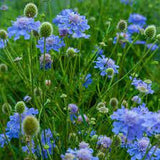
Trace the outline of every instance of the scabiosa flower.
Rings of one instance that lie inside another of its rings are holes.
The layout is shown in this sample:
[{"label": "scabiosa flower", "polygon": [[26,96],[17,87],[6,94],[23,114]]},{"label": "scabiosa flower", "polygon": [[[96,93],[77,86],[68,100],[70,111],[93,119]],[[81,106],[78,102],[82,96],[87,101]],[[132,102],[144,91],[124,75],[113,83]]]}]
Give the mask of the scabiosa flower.
[{"label": "scabiosa flower", "polygon": [[142,29],[142,27],[138,25],[134,24],[132,24],[128,26],[128,33],[132,34],[135,33],[140,33],[140,29]]},{"label": "scabiosa flower", "polygon": [[124,20],[120,20],[117,25],[117,29],[121,31],[122,32],[124,32],[127,28],[127,22]]},{"label": "scabiosa flower", "polygon": [[135,14],[130,14],[129,21],[128,19],[129,23],[131,23],[136,24],[143,27],[146,23],[146,17],[143,16],[139,14],[133,13]]},{"label": "scabiosa flower", "polygon": [[153,43],[149,44],[146,44],[147,48],[151,50],[152,51],[154,51],[160,48],[158,46],[157,44],[151,44]]},{"label": "scabiosa flower", "polygon": [[66,52],[67,55],[72,57],[76,56],[76,53],[79,53],[79,50],[75,48],[71,47],[69,47]]},{"label": "scabiosa flower", "polygon": [[98,137],[98,140],[97,145],[100,147],[107,149],[111,146],[112,142],[112,141],[109,137],[105,136],[102,136],[102,135]]},{"label": "scabiosa flower", "polygon": [[5,40],[0,39],[0,50],[1,48],[5,48],[5,47],[7,43],[7,41]]},{"label": "scabiosa flower", "polygon": [[127,31],[126,33],[122,32],[121,33],[117,33],[117,36],[115,37],[113,42],[114,44],[119,43],[123,46],[121,47],[125,47],[125,45],[127,42],[131,43],[132,41],[131,36]]},{"label": "scabiosa flower", "polygon": [[92,151],[91,151],[87,148],[83,148],[77,151],[77,158],[83,160],[91,160],[92,158]]},{"label": "scabiosa flower", "polygon": [[[10,116],[10,119],[8,123],[7,124],[6,130],[6,134],[8,138],[9,142],[12,138],[19,138],[20,126],[20,115],[17,113],[16,113],[12,116]],[[33,116],[38,114],[38,110],[33,108],[27,108],[26,106],[25,112],[21,114],[21,124],[23,120],[26,116],[31,115]],[[0,144],[3,148],[4,144],[7,144],[7,142],[3,133],[2,135],[1,133],[0,138]]]},{"label": "scabiosa flower", "polygon": [[139,79],[135,78],[132,80],[132,77],[129,78],[133,81],[132,82],[131,84],[135,86],[135,88],[139,90],[141,92],[147,94],[153,94],[154,92],[151,88],[152,83],[149,84]]},{"label": "scabiosa flower", "polygon": [[154,145],[151,149],[151,146],[149,138],[145,137],[142,137],[142,138],[136,141],[133,142],[135,143],[131,143],[128,147],[128,150],[127,151],[130,155],[132,158],[130,159],[135,160],[142,160],[144,157],[145,156],[147,157],[145,158],[146,160],[150,159],[153,160],[158,159],[154,156],[156,156],[156,152],[155,147]]},{"label": "scabiosa flower", "polygon": [[141,45],[145,45],[146,43],[146,41],[137,40],[134,44]]},{"label": "scabiosa flower", "polygon": [[30,39],[30,32],[33,30],[38,31],[39,25],[40,27],[40,22],[38,21],[35,22],[33,18],[22,17],[18,17],[16,21],[12,21],[12,26],[8,28],[8,34],[9,38],[14,37],[14,40],[16,40],[20,38],[22,36],[23,36],[25,40]]},{"label": "scabiosa flower", "polygon": [[69,34],[69,30],[66,28],[67,29],[63,28],[65,29],[59,29],[59,35],[62,37],[64,37],[68,35]]},{"label": "scabiosa flower", "polygon": [[[83,122],[85,120],[87,123],[88,121],[88,117],[84,114],[83,116],[81,115],[78,116],[78,122]],[[83,121],[83,119],[84,119],[84,120]]]},{"label": "scabiosa flower", "polygon": [[[66,9],[64,10],[58,15],[57,16],[53,21],[53,23],[55,23],[58,27],[60,31],[68,29],[66,30],[68,30],[68,34],[72,35],[73,38],[89,38],[89,35],[85,35],[87,34],[83,33],[91,27],[87,24],[88,22],[85,17],[86,16],[82,16],[76,12],[75,12],[71,9]],[[62,33],[61,31],[60,35]]]},{"label": "scabiosa flower", "polygon": [[142,103],[141,102],[141,98],[138,96],[134,96],[133,98],[132,96],[132,101],[138,104]]},{"label": "scabiosa flower", "polygon": [[120,133],[127,137],[127,140],[132,140],[136,138],[141,138],[143,135],[145,128],[141,126],[144,121],[144,117],[140,114],[136,112],[138,111],[130,110],[127,109],[123,107],[120,109],[119,109],[111,115],[111,119],[116,121],[113,122],[113,127],[112,131],[117,135]]},{"label": "scabiosa flower", "polygon": [[120,0],[120,2],[125,4],[128,5],[132,5],[134,1],[135,0]]},{"label": "scabiosa flower", "polygon": [[[48,51],[53,50],[59,52],[59,49],[63,47],[64,45],[65,47],[65,44],[63,40],[57,36],[53,35],[51,35],[51,36],[46,38],[46,52],[50,52]],[[38,45],[36,47],[40,49],[41,53],[44,53],[44,38],[42,38],[38,41]]]},{"label": "scabiosa flower", "polygon": [[26,95],[23,99],[24,102],[28,103],[32,98],[30,96]]},{"label": "scabiosa flower", "polygon": [[[45,57],[44,59],[44,55],[41,55],[40,60],[40,68],[43,69],[45,64],[45,69],[47,70],[51,68],[52,62],[50,54],[46,53],[45,52]],[[45,60],[45,63],[44,61]]]},{"label": "scabiosa flower", "polygon": [[92,82],[93,81],[91,77],[91,74],[87,74],[85,78],[85,83],[83,83],[83,85],[85,88],[89,88],[88,87]]},{"label": "scabiosa flower", "polygon": [[71,113],[71,114],[75,114],[78,113],[78,106],[75,104],[70,104],[69,103],[68,108]]},{"label": "scabiosa flower", "polygon": [[84,148],[82,149],[86,148],[89,148],[89,144],[83,141],[79,144],[79,148],[81,149]]},{"label": "scabiosa flower", "polygon": [[100,69],[101,72],[100,75],[103,76],[107,75],[110,79],[112,77],[108,76],[106,70],[109,68],[113,68],[114,72],[115,75],[116,73],[117,75],[119,66],[115,65],[115,62],[110,58],[108,58],[103,55],[102,55],[96,59],[98,60],[93,62],[97,64],[93,67],[96,68]]},{"label": "scabiosa flower", "polygon": [[8,6],[6,5],[2,5],[0,8],[0,10],[6,11],[7,9],[8,11]]}]

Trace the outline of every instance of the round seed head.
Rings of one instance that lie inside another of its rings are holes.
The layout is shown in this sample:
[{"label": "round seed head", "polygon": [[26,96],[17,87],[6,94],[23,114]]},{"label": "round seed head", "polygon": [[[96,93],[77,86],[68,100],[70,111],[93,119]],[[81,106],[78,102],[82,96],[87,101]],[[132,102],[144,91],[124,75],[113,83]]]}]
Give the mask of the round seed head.
[{"label": "round seed head", "polygon": [[114,69],[112,68],[108,68],[107,67],[106,72],[109,77],[113,77],[114,73]]},{"label": "round seed head", "polygon": [[127,28],[127,22],[125,20],[121,20],[118,22],[117,29],[120,30],[122,32],[126,30]]},{"label": "round seed head", "polygon": [[7,32],[5,30],[1,29],[0,30],[0,39],[4,39],[3,40],[7,39]]},{"label": "round seed head", "polygon": [[25,6],[24,11],[24,15],[27,17],[32,18],[37,16],[38,12],[37,6],[33,3],[29,3]]},{"label": "round seed head", "polygon": [[23,125],[21,126],[23,126],[23,130],[26,135],[31,136],[36,135],[39,131],[39,123],[37,119],[35,117],[31,116],[27,116],[23,121]]},{"label": "round seed head", "polygon": [[51,23],[47,22],[43,22],[40,27],[40,31],[39,29],[40,35],[41,37],[45,37],[46,38],[52,35],[53,31],[53,28]]},{"label": "round seed head", "polygon": [[22,101],[21,101],[17,102],[17,104],[15,106],[15,111],[20,114],[22,114],[25,110],[25,103]]},{"label": "round seed head", "polygon": [[111,98],[109,104],[113,107],[117,107],[118,106],[118,102],[117,98]]},{"label": "round seed head", "polygon": [[7,72],[8,70],[8,66],[5,64],[0,64],[0,72],[3,73]]},{"label": "round seed head", "polygon": [[147,37],[145,38],[152,39],[155,37],[156,33],[156,27],[153,25],[148,26],[145,30],[144,33],[144,35]]},{"label": "round seed head", "polygon": [[12,109],[9,103],[4,103],[2,106],[2,112],[5,114],[10,114],[12,110]]}]

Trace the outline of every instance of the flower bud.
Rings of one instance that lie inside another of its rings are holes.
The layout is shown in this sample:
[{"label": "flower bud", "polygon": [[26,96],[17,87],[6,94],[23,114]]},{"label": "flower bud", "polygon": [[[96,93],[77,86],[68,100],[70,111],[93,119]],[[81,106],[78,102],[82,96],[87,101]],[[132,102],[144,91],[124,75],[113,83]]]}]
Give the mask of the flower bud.
[{"label": "flower bud", "polygon": [[8,66],[5,64],[0,64],[0,72],[3,73],[7,72],[8,70]]},{"label": "flower bud", "polygon": [[158,41],[159,43],[160,41],[160,35],[159,33],[156,37],[156,38]]},{"label": "flower bud", "polygon": [[118,29],[122,32],[126,30],[127,28],[127,22],[125,20],[121,20],[118,22],[117,29]]},{"label": "flower bud", "polygon": [[17,104],[15,106],[15,111],[20,114],[22,114],[25,110],[25,103],[22,101],[21,101],[17,102]]},{"label": "flower bud", "polygon": [[3,113],[8,115],[9,114],[11,113],[12,109],[9,103],[4,103],[2,106],[2,111]]},{"label": "flower bud", "polygon": [[148,26],[145,30],[144,33],[144,35],[147,37],[145,38],[152,39],[155,37],[156,33],[156,27],[153,25]]},{"label": "flower bud", "polygon": [[114,69],[112,68],[108,68],[107,67],[106,72],[109,77],[113,77],[114,75]]},{"label": "flower bud", "polygon": [[111,105],[109,106],[116,107],[118,106],[118,102],[117,98],[111,98],[109,104]]},{"label": "flower bud", "polygon": [[51,84],[51,80],[45,80],[45,84],[46,86],[50,86]]},{"label": "flower bud", "polygon": [[53,32],[53,28],[51,23],[47,22],[43,22],[40,27],[40,31],[38,32],[40,32],[40,36],[43,37],[47,38],[47,37],[51,36]]},{"label": "flower bud", "polygon": [[7,39],[7,32],[5,30],[1,29],[0,30],[0,39],[4,39],[3,40]]},{"label": "flower bud", "polygon": [[34,89],[34,95],[37,97],[41,97],[42,95],[42,91],[40,87],[38,87]]},{"label": "flower bud", "polygon": [[32,3],[29,3],[25,6],[24,11],[24,15],[27,17],[32,18],[37,16],[38,12],[37,6],[36,5]]},{"label": "flower bud", "polygon": [[26,135],[31,136],[36,135],[39,131],[39,123],[37,119],[35,117],[31,116],[27,116],[23,121],[23,125],[21,126],[23,126],[23,130]]},{"label": "flower bud", "polygon": [[128,108],[128,102],[125,100],[124,101],[123,99],[122,104],[125,108]]}]

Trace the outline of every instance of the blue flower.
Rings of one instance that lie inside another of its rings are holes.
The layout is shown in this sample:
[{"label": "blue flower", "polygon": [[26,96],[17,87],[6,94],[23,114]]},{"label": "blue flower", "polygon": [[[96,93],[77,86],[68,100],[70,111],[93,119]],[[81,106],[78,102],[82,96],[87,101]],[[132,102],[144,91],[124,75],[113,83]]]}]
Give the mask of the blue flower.
[{"label": "blue flower", "polygon": [[93,81],[91,77],[91,74],[87,74],[87,76],[85,78],[85,83],[82,85],[86,88],[88,88],[88,87],[92,82]]},{"label": "blue flower", "polygon": [[[120,32],[122,33],[117,33],[117,36],[115,37],[113,42],[114,44],[119,43],[123,46],[121,47],[125,47],[125,45],[127,42],[131,43],[132,42],[131,35],[132,34],[126,33]],[[117,41],[118,39],[118,43]]]},{"label": "blue flower", "polygon": [[151,88],[152,83],[149,83],[149,84],[139,79],[135,78],[132,80],[132,77],[129,78],[133,81],[132,82],[131,84],[135,86],[135,88],[139,90],[141,92],[147,94],[153,94],[154,92]]},{"label": "blue flower", "polygon": [[145,157],[143,156],[146,156],[145,160],[153,160],[158,159],[154,156],[156,156],[156,152],[155,147],[154,145],[151,149],[150,141],[148,137],[143,137],[140,139],[133,142],[135,143],[131,143],[128,147],[128,150],[127,151],[130,155],[131,156],[131,160],[141,160]]},{"label": "blue flower", "polygon": [[12,22],[12,26],[8,28],[8,34],[9,38],[14,37],[14,40],[16,40],[20,38],[21,35],[22,37],[23,35],[24,39],[28,40],[26,39],[30,39],[30,33],[32,30],[37,31],[38,31],[39,25],[40,27],[40,23],[39,21],[35,22],[33,18],[21,17],[19,18],[17,18],[17,20]]},{"label": "blue flower", "polygon": [[23,101],[28,103],[32,98],[31,97],[27,95],[27,97],[26,95],[23,99]]},{"label": "blue flower", "polygon": [[3,48],[5,48],[7,41],[5,40],[0,39],[0,49]]},{"label": "blue flower", "polygon": [[135,33],[139,33],[141,31],[139,30],[143,28],[142,27],[138,25],[134,24],[132,24],[128,26],[128,33],[132,34]]},{"label": "blue flower", "polygon": [[139,14],[133,13],[135,14],[130,14],[130,16],[128,22],[131,23],[138,25],[142,27],[146,24],[146,17],[143,16]]},{"label": "blue flower", "polygon": [[143,135],[145,129],[146,128],[142,127],[142,123],[144,122],[144,118],[142,114],[138,113],[138,112],[133,110],[129,110],[123,107],[120,109],[119,109],[111,115],[111,119],[116,121],[113,122],[113,128],[112,130],[117,136],[120,132],[121,133],[128,139],[126,140],[134,140],[136,138],[141,138]]},{"label": "blue flower", "polygon": [[70,104],[69,103],[68,108],[71,113],[71,114],[75,114],[78,113],[78,106],[75,104]]},{"label": "blue flower", "polygon": [[114,72],[115,75],[116,73],[117,75],[119,66],[115,65],[115,62],[110,58],[108,58],[103,55],[102,55],[96,59],[98,60],[93,62],[97,64],[93,67],[96,68],[97,68],[101,71],[100,75],[103,76],[107,75],[106,69],[109,68],[113,68]]},{"label": "blue flower", "polygon": [[102,136],[102,135],[98,137],[98,140],[97,145],[100,147],[107,149],[111,146],[112,142],[112,141],[109,137],[105,136]]},{"label": "blue flower", "polygon": [[134,0],[120,0],[120,2],[128,5],[128,4],[131,5],[133,4]]},{"label": "blue flower", "polygon": [[132,96],[132,101],[139,104],[141,103],[141,98],[138,96],[134,96],[133,98]]},{"label": "blue flower", "polygon": [[[42,56],[41,54],[40,61],[40,68],[43,69],[45,64],[45,68],[46,70],[51,69],[52,62],[50,54],[46,53],[45,54],[45,59],[43,54]],[[44,61],[45,61],[45,62],[44,63]]]},{"label": "blue flower", "polygon": [[85,17],[86,16],[82,16],[76,12],[75,12],[71,9],[66,9],[64,10],[58,15],[57,16],[53,21],[53,23],[54,23],[58,26],[60,33],[60,35],[64,35],[62,34],[65,30],[65,36],[68,31],[68,34],[72,35],[73,38],[89,38],[89,35],[85,35],[87,34],[83,33],[91,27],[87,24],[88,22]]},{"label": "blue flower", "polygon": [[152,44],[148,44],[146,45],[148,49],[151,49],[151,51],[154,51],[159,48],[158,45],[154,44],[150,43]]},{"label": "blue flower", "polygon": [[[46,39],[46,52],[50,53],[48,52],[51,50],[53,50],[59,52],[59,49],[63,47],[64,45],[65,47],[65,44],[63,40],[57,36],[53,35],[47,38]],[[44,53],[44,38],[42,38],[38,41],[38,45],[36,47],[40,49],[41,53]]]},{"label": "blue flower", "polygon": [[134,44],[140,45],[139,44],[145,45],[147,43],[145,41],[137,40]]}]

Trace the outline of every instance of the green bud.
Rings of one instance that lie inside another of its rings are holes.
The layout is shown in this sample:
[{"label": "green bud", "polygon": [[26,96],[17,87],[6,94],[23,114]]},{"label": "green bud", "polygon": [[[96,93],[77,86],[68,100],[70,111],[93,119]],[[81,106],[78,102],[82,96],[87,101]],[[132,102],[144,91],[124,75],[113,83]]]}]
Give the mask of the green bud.
[{"label": "green bud", "polygon": [[156,38],[158,41],[159,43],[160,41],[160,35],[159,33],[156,37]]},{"label": "green bud", "polygon": [[1,29],[0,30],[0,39],[4,40],[7,39],[7,32],[5,30]]},{"label": "green bud", "polygon": [[52,35],[53,31],[53,28],[51,23],[47,22],[43,22],[40,27],[40,31],[39,29],[40,35],[41,37],[45,37],[46,38]]},{"label": "green bud", "polygon": [[0,64],[0,72],[3,73],[7,72],[8,70],[8,66],[5,64]]},{"label": "green bud", "polygon": [[156,33],[156,27],[153,25],[148,26],[145,30],[144,33],[144,35],[147,37],[145,38],[152,39],[155,37]]},{"label": "green bud", "polygon": [[23,125],[22,123],[24,133],[29,136],[31,136],[36,135],[39,131],[39,123],[37,119],[35,117],[31,116],[27,116],[23,121]]},{"label": "green bud", "polygon": [[122,104],[125,108],[128,108],[128,102],[125,100],[124,101],[123,99]]},{"label": "green bud", "polygon": [[42,91],[40,87],[38,87],[34,89],[34,95],[37,97],[41,97],[42,95]]},{"label": "green bud", "polygon": [[2,112],[5,114],[9,115],[11,113],[12,109],[9,103],[4,103],[2,106]]},{"label": "green bud", "polygon": [[49,144],[48,146],[47,144],[42,147],[46,150],[50,149],[49,148]]},{"label": "green bud", "polygon": [[25,110],[25,103],[22,101],[21,101],[17,102],[17,104],[15,106],[15,111],[20,114],[22,114]]},{"label": "green bud", "polygon": [[36,5],[32,3],[29,3],[25,6],[24,11],[24,15],[27,17],[32,18],[37,16],[38,12],[37,6]]},{"label": "green bud", "polygon": [[117,29],[120,30],[122,32],[124,32],[127,28],[127,22],[125,20],[121,20],[118,22]]},{"label": "green bud", "polygon": [[116,107],[118,106],[118,102],[117,98],[111,98],[109,104],[111,105],[109,106]]},{"label": "green bud", "polygon": [[114,72],[113,68],[107,68],[106,70],[107,76],[112,77],[114,76]]}]

